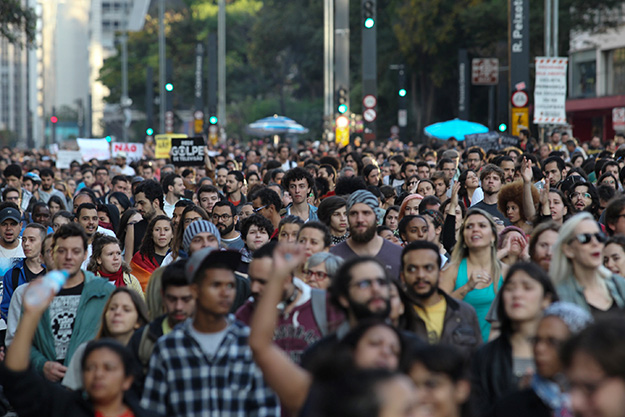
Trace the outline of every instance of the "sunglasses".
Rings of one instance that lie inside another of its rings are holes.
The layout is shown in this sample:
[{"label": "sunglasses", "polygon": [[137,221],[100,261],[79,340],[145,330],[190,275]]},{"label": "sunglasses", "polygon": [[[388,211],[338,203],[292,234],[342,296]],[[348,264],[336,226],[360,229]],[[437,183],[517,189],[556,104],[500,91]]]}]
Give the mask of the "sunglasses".
[{"label": "sunglasses", "polygon": [[253,209],[254,214],[255,213],[258,213],[263,209],[267,207],[267,205],[264,205]]},{"label": "sunglasses", "polygon": [[584,233],[576,235],[574,238],[576,240],[581,244],[583,245],[587,244],[591,242],[593,237],[597,240],[598,243],[604,243],[607,241],[607,237],[604,233],[600,232],[596,232],[598,233]]}]

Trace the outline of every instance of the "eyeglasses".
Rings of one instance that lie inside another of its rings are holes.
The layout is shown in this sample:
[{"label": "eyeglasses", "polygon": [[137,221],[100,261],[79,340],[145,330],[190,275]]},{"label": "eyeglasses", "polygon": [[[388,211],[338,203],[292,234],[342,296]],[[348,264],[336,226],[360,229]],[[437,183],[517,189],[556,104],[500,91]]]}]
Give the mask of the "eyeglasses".
[{"label": "eyeglasses", "polygon": [[551,337],[542,338],[537,336],[529,338],[530,343],[534,345],[536,345],[540,343],[543,343],[550,347],[555,349],[559,349],[560,347],[564,342],[564,340],[561,340]]},{"label": "eyeglasses", "polygon": [[388,287],[390,283],[389,283],[388,279],[384,278],[375,278],[371,279],[365,279],[355,283],[351,284],[351,285],[356,287],[362,290],[372,288],[374,283],[378,285],[376,286],[383,287]]},{"label": "eyeglasses", "polygon": [[570,200],[575,199],[581,196],[585,198],[590,199],[592,198],[590,194],[588,193],[583,193],[575,192],[570,195]]},{"label": "eyeglasses", "polygon": [[321,271],[305,270],[307,271],[303,271],[306,276],[308,280],[315,281],[321,281],[326,279],[330,276],[326,273]]},{"label": "eyeglasses", "polygon": [[267,207],[267,205],[264,205],[257,208],[254,208],[253,211],[254,213],[258,213],[259,212],[263,209]]},{"label": "eyeglasses", "polygon": [[211,216],[213,220],[218,221],[221,219],[221,220],[225,221],[229,221],[233,216],[229,214],[221,214],[223,215],[216,214],[212,214]]},{"label": "eyeglasses", "polygon": [[590,243],[593,237],[597,240],[598,243],[604,243],[607,241],[607,237],[604,233],[600,232],[596,232],[598,233],[584,233],[576,235],[574,238],[576,240],[581,244],[584,245]]}]

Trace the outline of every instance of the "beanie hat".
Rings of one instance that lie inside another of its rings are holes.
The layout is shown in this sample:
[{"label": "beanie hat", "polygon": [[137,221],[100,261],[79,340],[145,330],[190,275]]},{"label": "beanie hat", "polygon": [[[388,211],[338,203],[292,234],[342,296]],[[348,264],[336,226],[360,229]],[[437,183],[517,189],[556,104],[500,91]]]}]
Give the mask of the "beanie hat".
[{"label": "beanie hat", "polygon": [[347,210],[347,214],[355,204],[360,203],[368,205],[376,214],[377,219],[378,224],[382,218],[384,214],[384,210],[379,207],[379,200],[374,194],[369,191],[365,190],[357,190],[351,194],[347,201],[346,212]]},{"label": "beanie hat", "polygon": [[183,235],[183,247],[184,251],[188,253],[190,244],[194,236],[200,233],[207,232],[215,236],[221,245],[221,239],[219,231],[217,227],[212,223],[206,220],[200,220],[191,223],[186,229]]}]

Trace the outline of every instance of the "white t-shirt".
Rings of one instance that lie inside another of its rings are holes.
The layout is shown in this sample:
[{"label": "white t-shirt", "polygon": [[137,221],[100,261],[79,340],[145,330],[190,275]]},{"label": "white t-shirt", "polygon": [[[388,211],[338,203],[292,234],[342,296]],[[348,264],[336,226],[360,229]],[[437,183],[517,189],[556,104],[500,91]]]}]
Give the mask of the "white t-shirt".
[{"label": "white t-shirt", "polygon": [[213,358],[215,355],[227,332],[230,325],[228,322],[228,325],[221,331],[214,333],[205,333],[197,331],[192,324],[189,326],[190,332],[193,338],[197,341],[205,355],[209,358]]}]

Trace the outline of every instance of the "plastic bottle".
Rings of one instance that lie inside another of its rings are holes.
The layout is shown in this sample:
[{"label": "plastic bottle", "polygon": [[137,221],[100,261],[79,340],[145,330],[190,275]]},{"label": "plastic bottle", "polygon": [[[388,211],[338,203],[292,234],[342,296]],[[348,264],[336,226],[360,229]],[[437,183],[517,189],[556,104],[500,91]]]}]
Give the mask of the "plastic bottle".
[{"label": "plastic bottle", "polygon": [[51,293],[57,294],[65,283],[69,276],[68,271],[62,270],[55,270],[51,271],[41,278],[41,283],[28,289],[24,296],[24,302],[30,305],[35,306],[40,305],[46,301]]}]

